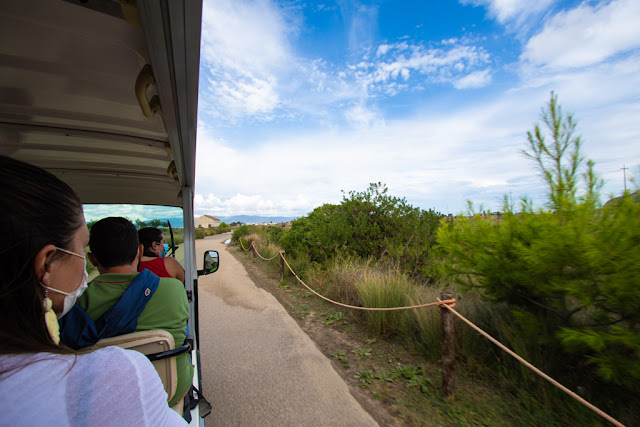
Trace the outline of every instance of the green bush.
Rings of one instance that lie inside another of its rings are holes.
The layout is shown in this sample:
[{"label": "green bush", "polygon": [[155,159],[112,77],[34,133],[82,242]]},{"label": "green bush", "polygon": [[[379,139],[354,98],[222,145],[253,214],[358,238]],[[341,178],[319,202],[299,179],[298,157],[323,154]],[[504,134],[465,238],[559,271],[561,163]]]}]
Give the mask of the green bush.
[{"label": "green bush", "polygon": [[278,226],[267,226],[265,229],[267,237],[269,242],[274,244],[279,246],[281,237],[286,233],[286,229],[284,227]]},{"label": "green bush", "polygon": [[241,225],[234,230],[232,234],[232,240],[237,242],[240,238],[256,232],[256,231],[258,227],[253,225]]},{"label": "green bush", "polygon": [[431,262],[431,249],[435,242],[435,232],[439,225],[439,219],[442,215],[431,210],[425,211],[410,205],[403,199],[387,195],[388,190],[384,184],[373,184],[364,192],[350,192],[339,205],[326,204],[314,210],[307,216],[293,221],[291,229],[281,237],[280,244],[288,254],[297,255],[305,252],[312,261],[322,264],[340,254],[346,256],[355,256],[366,259],[370,258],[389,265],[421,280],[428,280]]},{"label": "green bush", "polygon": [[194,232],[195,236],[195,239],[202,239],[207,236],[222,234],[231,231],[231,227],[216,227],[206,228],[196,227]]},{"label": "green bush", "polygon": [[602,381],[637,389],[640,379],[640,273],[638,265],[640,257],[640,207],[628,193],[618,203],[599,208],[598,195],[602,182],[594,173],[592,162],[585,162],[580,152],[581,142],[579,137],[574,136],[575,124],[571,115],[564,115],[553,93],[548,108],[543,113],[542,118],[551,136],[550,142],[538,125],[529,135],[529,150],[526,154],[535,161],[548,187],[548,206],[552,211],[535,211],[530,201],[523,199],[521,213],[515,214],[506,202],[504,207],[505,215],[498,221],[475,216],[447,222],[438,232],[438,239],[444,258],[443,271],[457,281],[464,289],[479,288],[485,297],[495,302],[508,304],[512,311],[510,329],[527,344],[520,350],[556,373],[569,373],[581,378],[594,372]]}]

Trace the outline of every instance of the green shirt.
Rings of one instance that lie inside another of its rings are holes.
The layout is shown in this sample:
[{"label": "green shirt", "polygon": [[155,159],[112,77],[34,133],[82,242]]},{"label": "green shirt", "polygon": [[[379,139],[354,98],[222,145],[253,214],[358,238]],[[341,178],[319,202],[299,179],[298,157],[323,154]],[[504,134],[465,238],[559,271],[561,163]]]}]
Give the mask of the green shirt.
[{"label": "green shirt", "polygon": [[[173,336],[176,348],[184,344],[185,337],[185,331],[189,314],[189,308],[184,285],[179,280],[171,278],[161,278],[158,287],[139,317],[136,331],[142,331],[160,329],[167,331]],[[128,274],[118,274],[108,273],[99,275],[88,286],[85,292],[78,298],[77,302],[88,314],[95,321],[118,301],[138,273]],[[192,382],[193,370],[188,354],[183,354],[176,358],[178,380],[175,396],[168,402],[171,407],[186,394]]]}]

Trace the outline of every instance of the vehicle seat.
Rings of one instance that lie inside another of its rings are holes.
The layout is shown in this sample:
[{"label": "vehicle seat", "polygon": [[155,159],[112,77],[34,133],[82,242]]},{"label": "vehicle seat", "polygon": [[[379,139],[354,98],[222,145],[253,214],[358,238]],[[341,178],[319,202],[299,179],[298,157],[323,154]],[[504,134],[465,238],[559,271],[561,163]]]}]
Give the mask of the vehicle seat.
[{"label": "vehicle seat", "polygon": [[[172,335],[166,331],[162,330],[150,330],[148,331],[140,331],[114,337],[106,338],[97,342],[92,348],[101,348],[109,346],[117,346],[126,349],[135,350],[143,354],[147,355],[164,352],[175,348],[174,340]],[[153,364],[161,379],[168,397],[166,401],[170,401],[176,392],[177,382],[177,375],[176,360],[174,356],[166,359],[152,361]],[[180,406],[178,412],[182,414],[181,400],[173,408]]]}]

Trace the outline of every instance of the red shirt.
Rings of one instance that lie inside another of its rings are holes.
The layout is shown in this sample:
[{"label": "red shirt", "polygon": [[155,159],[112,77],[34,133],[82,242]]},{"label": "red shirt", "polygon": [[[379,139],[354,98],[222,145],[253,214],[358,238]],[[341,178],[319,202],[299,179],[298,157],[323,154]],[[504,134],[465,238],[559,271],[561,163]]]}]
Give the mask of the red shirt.
[{"label": "red shirt", "polygon": [[165,262],[164,258],[159,257],[149,261],[141,261],[139,264],[138,271],[141,271],[145,269],[149,270],[155,274],[159,277],[172,277],[168,272],[165,266]]}]

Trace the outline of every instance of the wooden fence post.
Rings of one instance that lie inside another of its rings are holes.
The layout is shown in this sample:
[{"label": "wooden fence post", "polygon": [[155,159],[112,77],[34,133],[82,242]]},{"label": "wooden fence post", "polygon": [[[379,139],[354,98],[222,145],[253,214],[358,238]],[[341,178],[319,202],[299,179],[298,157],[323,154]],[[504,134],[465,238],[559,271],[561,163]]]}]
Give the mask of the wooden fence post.
[{"label": "wooden fence post", "polygon": [[[454,381],[455,345],[455,341],[453,315],[445,306],[438,307],[441,315],[442,337],[442,391],[444,398],[454,399]],[[440,294],[440,301],[451,300],[453,297],[452,293],[444,292]]]},{"label": "wooden fence post", "polygon": [[285,277],[284,274],[285,274],[284,265],[284,256],[285,250],[280,249],[280,273],[281,281],[283,281]]},{"label": "wooden fence post", "polygon": [[253,239],[252,241],[251,239],[250,244],[253,254],[253,258],[256,258],[256,252],[257,252]]}]

